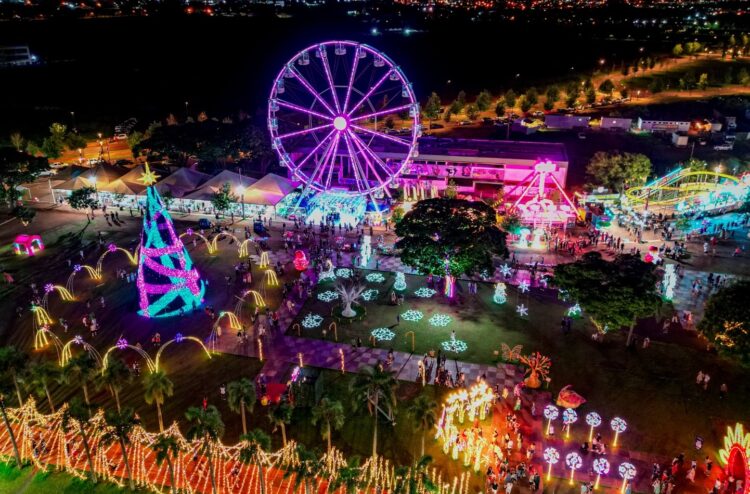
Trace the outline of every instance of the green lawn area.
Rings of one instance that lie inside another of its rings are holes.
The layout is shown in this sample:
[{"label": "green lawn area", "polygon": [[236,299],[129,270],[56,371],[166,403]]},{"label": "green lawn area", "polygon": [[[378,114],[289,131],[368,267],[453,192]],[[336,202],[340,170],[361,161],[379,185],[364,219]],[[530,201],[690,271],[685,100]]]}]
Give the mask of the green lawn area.
[{"label": "green lawn area", "polygon": [[0,493],[17,494],[116,494],[133,492],[143,494],[150,492],[139,489],[132,491],[107,482],[92,483],[62,472],[41,472],[35,468],[29,466],[20,469],[7,463],[0,463]]}]

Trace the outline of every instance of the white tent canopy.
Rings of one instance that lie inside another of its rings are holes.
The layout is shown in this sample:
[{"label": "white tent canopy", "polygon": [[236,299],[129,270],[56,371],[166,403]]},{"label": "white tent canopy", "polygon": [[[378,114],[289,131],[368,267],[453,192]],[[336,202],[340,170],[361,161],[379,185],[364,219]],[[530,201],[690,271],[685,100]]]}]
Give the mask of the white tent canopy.
[{"label": "white tent canopy", "polygon": [[247,204],[274,206],[286,197],[289,193],[295,189],[295,185],[290,180],[272,173],[269,173],[256,182],[250,187],[246,189],[243,195],[244,202]]},{"label": "white tent canopy", "polygon": [[156,188],[161,194],[168,192],[175,198],[181,198],[192,191],[196,189],[202,184],[211,178],[210,175],[193,170],[189,168],[179,168],[178,170],[154,184]]},{"label": "white tent canopy", "polygon": [[200,188],[184,196],[183,199],[188,200],[210,201],[213,196],[216,192],[220,191],[224,184],[228,183],[230,187],[230,193],[236,196],[240,196],[239,190],[248,191],[246,190],[257,181],[253,178],[244,176],[228,170],[224,170],[204,183]]}]

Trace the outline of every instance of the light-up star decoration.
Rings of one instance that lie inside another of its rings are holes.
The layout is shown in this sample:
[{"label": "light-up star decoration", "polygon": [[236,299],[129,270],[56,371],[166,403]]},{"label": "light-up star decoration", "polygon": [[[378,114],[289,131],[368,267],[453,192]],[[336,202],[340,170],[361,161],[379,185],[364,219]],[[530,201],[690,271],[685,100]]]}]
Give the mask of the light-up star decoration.
[{"label": "light-up star decoration", "polygon": [[140,180],[145,186],[150,186],[157,182],[160,177],[159,175],[152,171],[150,169],[148,162],[146,162],[144,166],[144,173],[142,173]]},{"label": "light-up star decoration", "polygon": [[511,267],[507,264],[503,264],[500,268],[500,271],[503,276],[508,277],[511,275],[512,271]]},{"label": "light-up star decoration", "polygon": [[122,338],[121,338],[117,340],[116,347],[121,350],[123,350],[128,347],[128,343],[126,339]]},{"label": "light-up star decoration", "polygon": [[519,285],[519,291],[522,293],[526,293],[528,292],[530,288],[530,283],[529,285],[528,281],[524,280]]},{"label": "light-up star decoration", "polygon": [[521,304],[517,306],[516,311],[518,315],[524,317],[524,316],[528,316],[528,308],[523,304]]}]

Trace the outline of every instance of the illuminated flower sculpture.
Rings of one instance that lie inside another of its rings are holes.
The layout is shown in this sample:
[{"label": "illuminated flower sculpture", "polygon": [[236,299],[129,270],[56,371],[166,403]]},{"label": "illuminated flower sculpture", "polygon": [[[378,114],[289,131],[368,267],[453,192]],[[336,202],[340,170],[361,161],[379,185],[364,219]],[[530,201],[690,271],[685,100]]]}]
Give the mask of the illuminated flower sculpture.
[{"label": "illuminated flower sculpture", "polygon": [[615,433],[615,435],[612,446],[617,446],[619,435],[627,430],[627,424],[625,420],[619,417],[614,417],[610,423],[611,428]]},{"label": "illuminated flower sculpture", "polygon": [[557,463],[558,463],[560,456],[559,452],[554,447],[549,447],[544,450],[543,456],[545,462],[549,464],[549,467],[547,475],[547,480],[550,480],[551,476],[552,466]]},{"label": "illuminated flower sculpture", "polygon": [[552,421],[557,419],[559,415],[559,409],[554,405],[550,404],[545,407],[543,412],[544,416],[548,421],[548,424],[546,429],[546,433],[549,434]]},{"label": "illuminated flower sculpture", "polygon": [[610,469],[609,461],[604,458],[596,458],[593,462],[593,469],[597,476],[594,487],[594,489],[597,489],[599,485],[601,476],[603,475],[607,475]]},{"label": "illuminated flower sculpture", "polygon": [[191,259],[181,240],[175,232],[172,220],[162,201],[157,189],[152,186],[156,181],[157,177],[146,164],[142,180],[147,187],[147,193],[137,276],[137,285],[139,292],[140,314],[147,317],[167,317],[194,310],[201,305],[205,292],[205,286],[193,264]]},{"label": "illuminated flower sculpture", "polygon": [[628,482],[636,477],[636,469],[633,463],[625,462],[619,465],[618,472],[621,477],[622,477],[623,481],[621,489],[621,492],[624,492]]},{"label": "illuminated flower sculpture", "polygon": [[571,471],[570,484],[573,484],[574,481],[575,471],[581,468],[583,462],[581,457],[578,453],[572,452],[566,455],[566,464]]},{"label": "illuminated flower sculpture", "polygon": [[419,287],[414,293],[415,296],[422,298],[430,298],[436,294],[436,290],[426,287]]}]

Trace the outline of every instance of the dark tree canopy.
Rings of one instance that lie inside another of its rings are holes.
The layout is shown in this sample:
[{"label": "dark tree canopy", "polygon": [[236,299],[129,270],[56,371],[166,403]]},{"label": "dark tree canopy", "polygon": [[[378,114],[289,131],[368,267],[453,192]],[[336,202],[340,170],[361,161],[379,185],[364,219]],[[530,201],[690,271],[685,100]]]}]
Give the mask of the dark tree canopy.
[{"label": "dark tree canopy", "polygon": [[20,192],[18,188],[21,184],[31,182],[37,178],[40,173],[49,169],[48,162],[46,158],[32,156],[26,153],[18,151],[12,148],[0,148],[0,197],[9,207],[13,206],[20,196]]},{"label": "dark tree canopy", "polygon": [[750,281],[744,280],[735,282],[722,288],[711,296],[706,304],[703,318],[698,325],[698,328],[710,342],[714,344],[720,353],[729,357],[735,358],[745,365],[750,365],[750,304],[748,304],[748,293],[750,293]]},{"label": "dark tree canopy", "polygon": [[437,198],[418,202],[396,226],[396,233],[400,238],[395,246],[401,250],[401,258],[404,263],[424,274],[446,275],[446,260],[453,276],[493,271],[492,255],[507,257],[506,234],[497,227],[496,212],[492,207],[482,202],[472,202],[461,199]]},{"label": "dark tree canopy", "polygon": [[618,256],[612,261],[607,261],[597,252],[590,252],[583,255],[581,259],[575,262],[557,265],[552,281],[556,287],[567,292],[572,302],[577,302],[586,313],[603,327],[607,325],[611,330],[633,325],[637,319],[651,315],[657,310],[661,302],[656,286],[657,278],[655,265],[642,261],[638,256],[626,254]]}]

